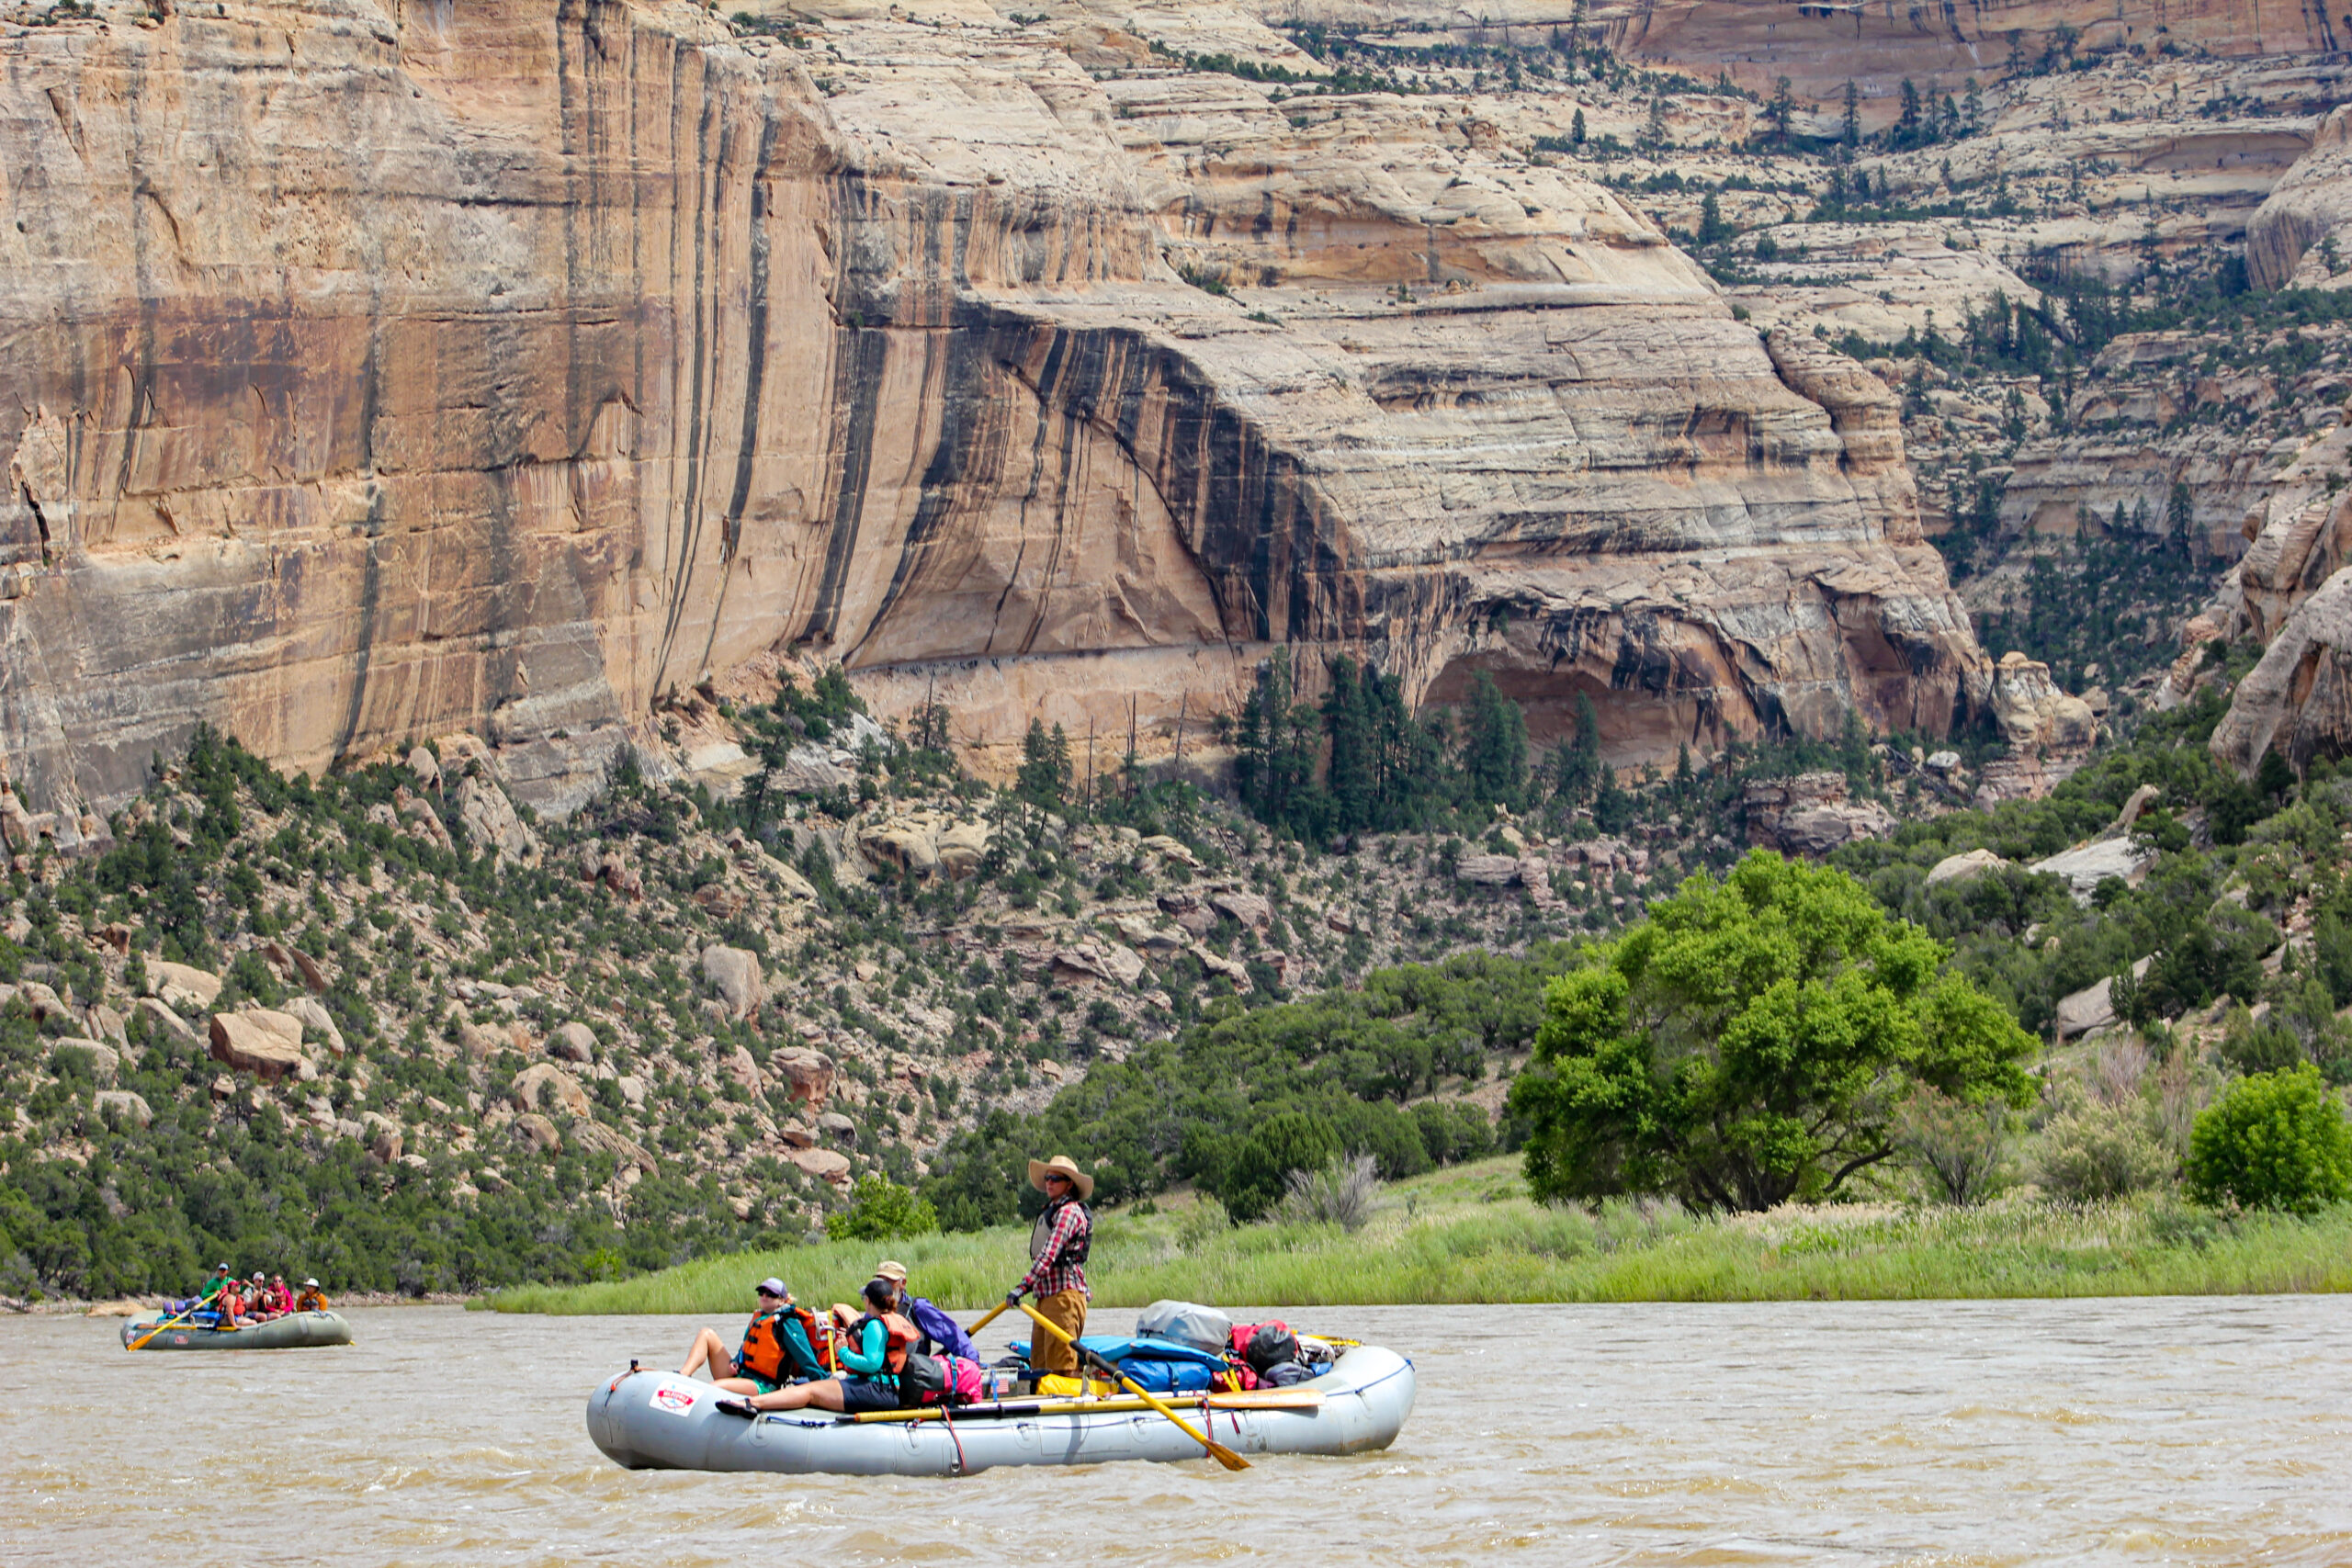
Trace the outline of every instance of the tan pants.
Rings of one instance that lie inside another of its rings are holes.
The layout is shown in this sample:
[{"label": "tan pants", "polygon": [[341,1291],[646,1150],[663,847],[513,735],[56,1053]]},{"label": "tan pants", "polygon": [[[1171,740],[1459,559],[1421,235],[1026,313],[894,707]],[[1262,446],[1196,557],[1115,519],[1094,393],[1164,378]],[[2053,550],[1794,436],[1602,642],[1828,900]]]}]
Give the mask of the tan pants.
[{"label": "tan pants", "polygon": [[[1039,1298],[1035,1311],[1076,1339],[1083,1333],[1089,1300],[1081,1292],[1071,1290]],[[1080,1371],[1078,1357],[1072,1348],[1041,1329],[1033,1334],[1029,1362],[1035,1371],[1075,1374]]]}]

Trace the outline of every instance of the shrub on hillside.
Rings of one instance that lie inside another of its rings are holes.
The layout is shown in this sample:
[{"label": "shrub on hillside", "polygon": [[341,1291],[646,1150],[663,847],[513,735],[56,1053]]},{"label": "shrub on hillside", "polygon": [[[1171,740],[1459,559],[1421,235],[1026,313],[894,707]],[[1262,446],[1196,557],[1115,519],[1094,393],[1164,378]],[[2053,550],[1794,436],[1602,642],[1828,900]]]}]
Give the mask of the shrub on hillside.
[{"label": "shrub on hillside", "polygon": [[2342,1107],[2325,1089],[2316,1068],[2307,1065],[2289,1070],[2244,1077],[2198,1118],[2192,1134],[2188,1167],[2189,1191],[2198,1201],[2214,1206],[2262,1207],[2303,1213],[2352,1198],[2352,1128],[2347,1128]]},{"label": "shrub on hillside", "polygon": [[933,1203],[885,1177],[870,1174],[856,1180],[849,1205],[826,1217],[827,1236],[834,1240],[881,1240],[936,1233],[941,1227]]}]

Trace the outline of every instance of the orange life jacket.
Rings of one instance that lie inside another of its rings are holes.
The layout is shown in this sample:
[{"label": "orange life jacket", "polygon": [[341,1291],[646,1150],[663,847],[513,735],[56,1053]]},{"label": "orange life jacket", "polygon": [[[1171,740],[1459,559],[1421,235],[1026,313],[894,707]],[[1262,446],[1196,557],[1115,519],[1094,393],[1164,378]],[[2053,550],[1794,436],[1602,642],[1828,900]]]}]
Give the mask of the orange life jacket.
[{"label": "orange life jacket", "polygon": [[747,1328],[738,1363],[741,1368],[776,1384],[822,1376],[823,1368],[797,1366],[793,1350],[783,1336],[781,1325],[786,1317],[797,1319],[813,1349],[820,1345],[819,1329],[813,1313],[795,1303],[757,1314]]}]

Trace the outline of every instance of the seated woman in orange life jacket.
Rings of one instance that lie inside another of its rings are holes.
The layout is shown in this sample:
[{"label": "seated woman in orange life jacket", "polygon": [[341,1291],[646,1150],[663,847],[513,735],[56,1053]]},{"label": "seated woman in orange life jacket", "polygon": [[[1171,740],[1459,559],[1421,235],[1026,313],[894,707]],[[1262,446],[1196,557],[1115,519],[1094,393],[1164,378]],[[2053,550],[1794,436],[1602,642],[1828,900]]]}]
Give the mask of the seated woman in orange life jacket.
[{"label": "seated woman in orange life jacket", "polygon": [[781,1280],[771,1277],[755,1287],[759,1304],[736,1351],[730,1357],[717,1331],[701,1329],[680,1373],[689,1376],[707,1366],[714,1376],[716,1387],[732,1393],[763,1395],[799,1382],[831,1375],[818,1352],[816,1320],[806,1309],[798,1307]]},{"label": "seated woman in orange life jacket", "polygon": [[837,1412],[862,1412],[961,1403],[978,1394],[980,1370],[977,1363],[953,1355],[928,1356],[912,1348],[923,1340],[920,1331],[895,1308],[895,1286],[889,1280],[875,1279],[861,1290],[867,1310],[861,1315],[846,1303],[834,1306],[831,1314],[838,1327],[838,1354],[846,1374],[754,1395],[739,1411],[778,1411],[812,1407]]}]

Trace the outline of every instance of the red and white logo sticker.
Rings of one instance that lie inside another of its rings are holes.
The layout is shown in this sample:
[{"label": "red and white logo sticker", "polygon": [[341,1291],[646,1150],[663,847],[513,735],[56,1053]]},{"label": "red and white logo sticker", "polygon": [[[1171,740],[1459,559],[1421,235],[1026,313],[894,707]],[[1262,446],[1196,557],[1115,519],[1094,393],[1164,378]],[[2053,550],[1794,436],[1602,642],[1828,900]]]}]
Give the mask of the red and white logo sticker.
[{"label": "red and white logo sticker", "polygon": [[656,1385],[650,1395],[650,1404],[652,1408],[682,1417],[690,1415],[696,1402],[696,1395],[688,1390],[666,1383]]}]

